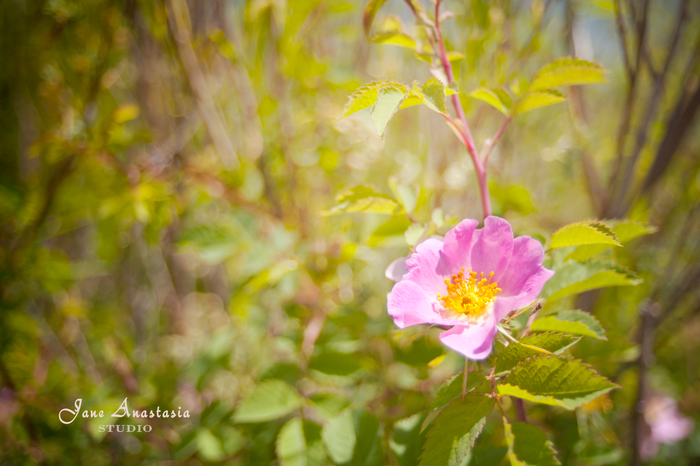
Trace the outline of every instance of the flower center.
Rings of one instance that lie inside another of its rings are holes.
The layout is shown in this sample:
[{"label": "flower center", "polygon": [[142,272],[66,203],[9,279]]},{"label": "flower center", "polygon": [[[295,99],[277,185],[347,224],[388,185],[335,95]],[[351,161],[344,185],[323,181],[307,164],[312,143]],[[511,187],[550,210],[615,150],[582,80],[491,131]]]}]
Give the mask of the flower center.
[{"label": "flower center", "polygon": [[463,267],[458,274],[452,276],[444,281],[447,286],[447,296],[441,296],[438,292],[438,299],[445,307],[454,311],[470,320],[475,320],[486,312],[494,302],[497,294],[501,291],[496,282],[490,282],[494,274],[492,271],[486,279],[483,273],[479,274],[472,272],[470,268],[465,275]]}]

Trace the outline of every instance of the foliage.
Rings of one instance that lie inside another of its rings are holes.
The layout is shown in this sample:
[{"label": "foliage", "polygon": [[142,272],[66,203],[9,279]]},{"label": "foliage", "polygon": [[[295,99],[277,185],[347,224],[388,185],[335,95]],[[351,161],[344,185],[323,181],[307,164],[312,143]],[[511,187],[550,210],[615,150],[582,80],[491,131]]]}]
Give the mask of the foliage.
[{"label": "foliage", "polygon": [[[698,419],[700,403],[697,361],[700,166],[696,114],[700,101],[696,12],[651,1],[649,11],[599,2],[428,2],[419,0],[194,2],[184,0],[113,2],[0,2],[0,102],[0,348],[0,464],[134,464],[367,465],[638,464],[652,417],[644,417],[645,401],[660,394],[677,399],[684,415]],[[396,329],[386,313],[386,266],[432,236],[442,236],[464,218],[483,219],[485,199],[492,214],[508,219],[516,234],[530,236],[544,245],[546,267],[555,271],[539,299],[503,320],[491,359],[466,364],[463,358],[441,346],[436,327]],[[698,432],[688,439],[660,449],[654,464],[693,464],[700,457]],[[188,410],[189,418],[110,417],[126,397],[131,410]],[[60,422],[58,411],[74,408],[79,397],[85,410],[104,410],[106,417]],[[103,432],[100,425],[152,426],[152,432]]]}]

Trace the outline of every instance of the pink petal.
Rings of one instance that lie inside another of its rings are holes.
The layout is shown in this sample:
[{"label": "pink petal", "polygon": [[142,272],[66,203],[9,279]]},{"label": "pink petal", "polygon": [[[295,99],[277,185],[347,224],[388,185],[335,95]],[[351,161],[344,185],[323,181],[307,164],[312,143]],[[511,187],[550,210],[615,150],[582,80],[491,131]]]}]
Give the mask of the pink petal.
[{"label": "pink petal", "polygon": [[457,273],[462,266],[466,270],[471,268],[471,254],[474,237],[474,232],[479,223],[475,220],[469,219],[465,219],[459,223],[456,227],[446,233],[444,240],[443,251],[443,258],[450,273]]},{"label": "pink petal", "polygon": [[404,280],[396,283],[388,295],[387,302],[388,313],[393,318],[396,325],[400,328],[404,328],[408,326],[427,323],[431,323],[434,318],[433,304],[422,289],[416,283]]},{"label": "pink petal", "polygon": [[401,281],[402,277],[407,273],[406,264],[407,259],[411,256],[407,256],[405,257],[401,257],[396,259],[390,263],[385,272],[385,276],[389,279],[395,282]]},{"label": "pink petal", "polygon": [[517,305],[520,298],[519,296],[507,297],[503,297],[497,296],[494,306],[493,310],[496,322],[500,322],[504,318],[513,310],[518,309]]},{"label": "pink petal", "polygon": [[543,267],[544,252],[542,246],[538,241],[526,236],[522,236],[514,239],[512,257],[504,274],[497,282],[502,291],[498,295],[504,298],[516,296],[519,298],[513,302],[514,309],[524,306],[534,300],[539,294],[546,281],[555,273]]},{"label": "pink petal", "polygon": [[492,316],[480,325],[471,325],[467,326],[457,325],[450,329],[440,334],[440,338],[443,344],[460,353],[470,360],[481,360],[485,359],[490,355],[496,331],[496,323]]},{"label": "pink petal", "polygon": [[441,257],[442,241],[436,239],[430,238],[419,244],[416,248],[416,252],[405,263],[408,273],[403,276],[403,280],[407,280],[416,284],[425,291],[425,293],[433,299],[437,299],[437,293],[446,294],[446,287],[444,280],[450,275],[444,262]]},{"label": "pink petal", "polygon": [[474,272],[488,274],[494,271],[494,280],[500,283],[500,278],[505,271],[511,258],[514,243],[512,229],[507,221],[498,217],[490,216],[485,219],[483,229],[474,231],[473,246],[471,252],[471,267]]}]

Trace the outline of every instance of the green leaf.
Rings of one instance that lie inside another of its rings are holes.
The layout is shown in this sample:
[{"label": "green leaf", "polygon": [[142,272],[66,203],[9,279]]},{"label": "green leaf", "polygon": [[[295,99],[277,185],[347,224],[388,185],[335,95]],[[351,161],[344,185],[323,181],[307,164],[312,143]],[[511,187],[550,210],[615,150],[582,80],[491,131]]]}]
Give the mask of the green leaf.
[{"label": "green leaf", "polygon": [[387,0],[369,0],[366,5],[363,14],[362,22],[364,31],[366,36],[368,36],[371,30],[374,19],[378,11],[381,7]]},{"label": "green leaf", "polygon": [[356,443],[356,439],[352,412],[350,409],[346,409],[337,416],[329,421],[324,427],[322,431],[322,437],[330,458],[337,464],[343,464],[351,462]]},{"label": "green leaf", "polygon": [[539,348],[545,350],[550,353],[557,353],[563,351],[577,342],[581,338],[570,335],[566,335],[558,333],[539,333],[541,334],[529,335],[521,339],[519,344],[513,342],[503,349],[498,355],[495,367],[495,374],[500,375],[509,371],[519,363],[530,357],[540,354],[535,348]]},{"label": "green leaf", "polygon": [[253,392],[244,399],[239,405],[234,416],[235,422],[244,423],[255,423],[271,421],[287,415],[300,407],[302,400],[295,389],[287,383],[280,380],[266,380],[255,387]]},{"label": "green leaf", "polygon": [[557,466],[561,464],[556,457],[556,453],[551,442],[547,438],[544,432],[536,426],[523,422],[517,422],[510,425],[504,417],[504,425],[506,441],[508,446],[508,455],[512,466]]},{"label": "green leaf", "polygon": [[465,466],[469,458],[469,454],[486,421],[486,417],[491,411],[495,403],[495,399],[485,395],[473,393],[466,396],[464,400],[458,398],[444,408],[434,422],[432,427],[428,433],[420,463],[421,466]]},{"label": "green leaf", "polygon": [[336,197],[337,205],[327,211],[323,212],[323,215],[327,216],[341,213],[366,212],[386,214],[393,214],[401,211],[401,206],[396,200],[389,196],[379,192],[370,187],[364,186],[357,186],[348,190],[340,192]]},{"label": "green leaf", "polygon": [[293,418],[284,425],[277,436],[276,445],[276,453],[282,466],[319,466],[325,463],[325,451],[321,439],[321,430],[319,426],[308,421],[305,421],[300,418]]},{"label": "green leaf", "polygon": [[318,354],[312,358],[309,367],[311,369],[328,375],[347,376],[359,371],[361,367],[356,355],[336,352],[327,350]]},{"label": "green leaf", "polygon": [[433,78],[425,83],[420,89],[421,95],[425,104],[432,110],[442,114],[447,114],[447,109],[445,103],[446,88],[440,80]]},{"label": "green leaf", "polygon": [[406,240],[407,245],[412,246],[416,246],[425,233],[426,229],[423,225],[417,223],[412,225],[405,231],[404,235]]},{"label": "green leaf", "polygon": [[203,460],[215,462],[223,459],[225,455],[222,446],[221,442],[209,429],[203,428],[198,431],[196,439],[198,453]]},{"label": "green leaf", "polygon": [[335,464],[362,465],[372,465],[381,466],[383,455],[382,429],[379,420],[374,416],[361,409],[352,410],[347,408],[339,415],[328,422],[322,432],[322,437],[330,457]]},{"label": "green leaf", "polygon": [[549,331],[561,332],[576,335],[587,336],[602,340],[607,340],[604,330],[595,317],[588,313],[578,310],[564,311],[535,320],[531,326],[531,330],[536,332]]},{"label": "green leaf", "polygon": [[562,94],[554,90],[540,90],[538,91],[530,91],[518,100],[515,108],[514,113],[518,114],[538,108],[558,103],[564,101]]},{"label": "green leaf", "polygon": [[551,63],[538,72],[529,88],[531,90],[535,90],[548,89],[558,87],[597,83],[605,83],[605,69],[599,64],[575,58],[562,58]]},{"label": "green leaf", "polygon": [[400,420],[395,423],[392,438],[389,442],[390,449],[392,450],[399,466],[418,466],[419,459],[425,440],[425,435],[421,433],[421,423],[423,418],[423,414],[417,413],[412,416]]},{"label": "green leaf", "polygon": [[376,247],[383,243],[390,238],[397,236],[403,236],[408,228],[412,225],[412,222],[404,216],[393,216],[385,223],[381,225],[373,232],[368,241],[368,245],[372,247]]},{"label": "green leaf", "polygon": [[415,49],[416,47],[416,42],[412,37],[405,33],[398,31],[383,31],[377,33],[370,38],[370,42],[377,43],[395,45]]},{"label": "green leaf", "polygon": [[581,263],[574,261],[568,261],[556,269],[556,273],[547,283],[544,288],[544,295],[551,301],[593,289],[616,286],[634,286],[642,282],[636,275],[628,270],[616,265],[595,262]]},{"label": "green leaf", "polygon": [[378,91],[387,88],[393,88],[398,90],[405,89],[404,85],[400,83],[392,81],[375,81],[367,84],[357,89],[349,98],[346,104],[344,116],[345,117],[356,112],[372,106],[376,103],[378,96]]},{"label": "green leaf", "polygon": [[516,211],[523,215],[527,215],[536,211],[535,207],[533,205],[528,191],[523,187],[511,185],[504,188],[493,182],[488,183],[491,196],[497,201],[503,211],[510,210]]},{"label": "green leaf", "polygon": [[468,466],[496,466],[500,465],[503,459],[508,452],[508,447],[481,447],[477,446],[472,449],[470,456],[471,456]]},{"label": "green leaf", "polygon": [[571,246],[580,245],[603,244],[610,245],[621,246],[614,233],[609,226],[597,221],[587,221],[583,222],[577,222],[566,225],[557,230],[550,238],[547,244],[547,249],[554,249]]},{"label": "green leaf", "polygon": [[512,105],[512,102],[509,95],[503,90],[495,88],[479,88],[471,93],[470,97],[480,100],[492,106],[500,111],[507,116],[510,114],[510,109]]},{"label": "green leaf", "polygon": [[498,394],[513,396],[534,402],[563,407],[567,409],[574,409],[614,389],[618,386],[596,373],[591,367],[577,360],[562,359],[554,355],[543,355],[530,358],[517,365],[503,381],[496,386]]},{"label": "green leaf", "polygon": [[[459,373],[451,378],[440,387],[432,404],[430,409],[433,410],[441,409],[462,393],[463,373]],[[469,392],[487,380],[481,373],[469,373],[467,383],[467,392]]]},{"label": "green leaf", "polygon": [[613,230],[620,243],[624,244],[638,237],[655,233],[658,228],[643,223],[627,219],[629,220],[624,220],[613,223]]},{"label": "green leaf", "polygon": [[[656,228],[631,220],[624,220],[622,221],[609,221],[612,231],[620,244],[624,244],[640,236],[654,233]],[[613,246],[609,244],[594,244],[592,245],[582,245],[578,247],[567,256],[564,260],[576,260],[580,262],[586,261],[605,250]]]},{"label": "green leaf", "polygon": [[408,95],[400,90],[393,87],[387,87],[379,90],[376,102],[373,107],[371,114],[375,129],[379,136],[383,136],[387,125],[390,120],[399,109],[401,105]]}]

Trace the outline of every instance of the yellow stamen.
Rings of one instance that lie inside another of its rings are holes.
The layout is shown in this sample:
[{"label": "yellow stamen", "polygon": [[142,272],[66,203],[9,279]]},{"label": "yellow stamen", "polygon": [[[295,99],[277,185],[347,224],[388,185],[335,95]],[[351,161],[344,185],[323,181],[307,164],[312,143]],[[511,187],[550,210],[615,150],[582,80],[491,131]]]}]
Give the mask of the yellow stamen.
[{"label": "yellow stamen", "polygon": [[465,316],[468,320],[473,321],[477,319],[487,311],[495,300],[496,296],[501,290],[495,282],[491,283],[494,273],[490,273],[488,278],[484,278],[483,271],[480,275],[470,270],[465,274],[463,267],[458,274],[452,275],[450,279],[445,280],[448,294],[443,297],[438,292],[438,299],[445,307]]}]

